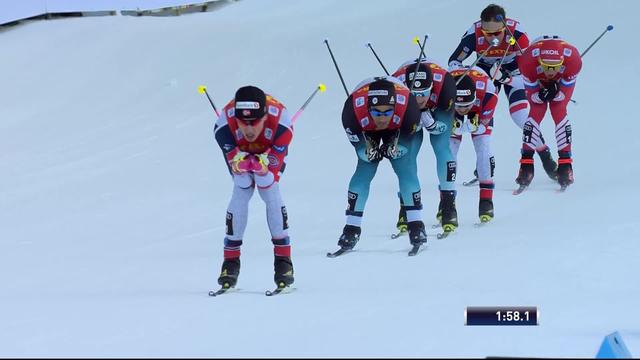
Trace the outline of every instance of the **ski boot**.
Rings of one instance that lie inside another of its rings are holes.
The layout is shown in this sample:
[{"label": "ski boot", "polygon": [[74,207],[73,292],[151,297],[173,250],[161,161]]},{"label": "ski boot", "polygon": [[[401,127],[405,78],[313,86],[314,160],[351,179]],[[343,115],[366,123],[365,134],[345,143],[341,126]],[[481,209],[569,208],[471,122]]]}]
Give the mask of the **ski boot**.
[{"label": "ski boot", "polygon": [[445,191],[441,190],[440,193],[441,197],[440,200],[438,216],[437,217],[441,225],[444,232],[441,237],[446,237],[450,233],[454,231],[458,226],[457,212],[455,204],[456,190]]},{"label": "ski boot", "polygon": [[282,256],[275,256],[274,263],[274,280],[277,286],[280,287],[290,286],[294,281],[294,272],[291,259],[290,257]]},{"label": "ski boot", "polygon": [[573,184],[574,180],[572,167],[572,163],[571,154],[568,152],[559,152],[558,180],[559,184],[564,188],[572,184]]},{"label": "ski boot", "polygon": [[545,171],[551,180],[558,181],[558,166],[551,156],[550,148],[546,147],[545,150],[538,152],[538,154],[542,162]]},{"label": "ski boot", "polygon": [[240,257],[236,258],[229,258],[224,260],[222,267],[221,273],[218,279],[218,284],[225,288],[231,288],[235,287],[239,273],[240,267]]},{"label": "ski boot", "polygon": [[408,223],[409,237],[411,245],[419,245],[423,244],[427,242],[427,237],[424,224],[422,221],[413,221],[413,222]]},{"label": "ski boot", "polygon": [[518,176],[516,179],[516,183],[522,186],[529,186],[534,176],[534,172],[533,157],[534,151],[522,151],[522,157],[520,161],[520,168]]},{"label": "ski boot", "polygon": [[479,215],[480,223],[486,223],[492,220],[494,216],[494,209],[492,199],[480,199],[479,204]]},{"label": "ski boot", "polygon": [[356,244],[359,240],[361,232],[361,228],[356,226],[350,225],[345,225],[343,232],[338,242],[338,244],[342,249],[347,250],[351,250]]}]

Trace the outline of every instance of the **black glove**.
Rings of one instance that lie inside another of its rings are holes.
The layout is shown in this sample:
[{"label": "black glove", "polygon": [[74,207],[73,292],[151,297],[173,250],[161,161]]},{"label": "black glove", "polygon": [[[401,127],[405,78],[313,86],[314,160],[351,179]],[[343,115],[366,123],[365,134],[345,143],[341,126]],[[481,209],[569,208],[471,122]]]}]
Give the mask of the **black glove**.
[{"label": "black glove", "polygon": [[367,143],[365,153],[367,157],[370,162],[378,162],[383,159],[383,154],[379,146],[379,139],[373,139],[372,137],[364,135]]},{"label": "black glove", "polygon": [[541,88],[538,93],[539,98],[545,102],[549,102],[553,100],[557,94],[558,92],[557,84],[556,82],[552,82],[546,86],[541,87]]},{"label": "black glove", "polygon": [[398,152],[397,143],[399,134],[399,130],[383,138],[383,143],[380,147],[380,151],[383,156],[389,159],[393,159],[397,156]]}]

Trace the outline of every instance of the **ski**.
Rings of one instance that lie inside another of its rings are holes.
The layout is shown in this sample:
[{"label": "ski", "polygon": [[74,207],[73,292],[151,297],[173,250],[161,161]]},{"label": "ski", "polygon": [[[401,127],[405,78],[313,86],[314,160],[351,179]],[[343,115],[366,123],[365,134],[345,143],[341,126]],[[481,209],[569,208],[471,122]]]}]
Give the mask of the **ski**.
[{"label": "ski", "polygon": [[480,222],[474,224],[474,227],[481,227],[486,225],[490,222],[492,221],[493,217],[485,214],[480,216]]},{"label": "ski", "polygon": [[513,191],[513,195],[518,195],[525,191],[528,187],[528,185],[519,185],[518,189],[517,189]]},{"label": "ski", "polygon": [[564,184],[566,185],[561,185],[561,187],[555,191],[557,192],[555,193],[560,193],[565,192],[568,187],[568,185]]},{"label": "ski", "polygon": [[330,258],[334,258],[339,256],[343,254],[351,251],[353,249],[349,249],[341,248],[336,251],[332,253],[330,252],[328,252],[326,256]]},{"label": "ski", "polygon": [[235,289],[234,287],[230,287],[228,283],[227,285],[226,282],[219,290],[215,291],[213,290],[209,291],[208,295],[212,297],[215,297],[226,293],[231,291]]},{"label": "ski", "polygon": [[275,290],[271,291],[269,290],[265,291],[265,295],[268,296],[272,296],[280,294],[285,294],[290,292],[294,289],[284,284],[286,283],[281,282],[277,287]]},{"label": "ski", "polygon": [[408,256],[413,256],[417,255],[420,250],[421,246],[425,243],[422,243],[418,244],[412,245],[412,249],[408,252]]},{"label": "ski", "polygon": [[472,180],[463,182],[463,186],[472,186],[476,184],[479,180],[477,177],[473,179]]},{"label": "ski", "polygon": [[391,239],[396,239],[409,233],[406,231],[400,231],[400,232],[392,234],[391,235]]}]

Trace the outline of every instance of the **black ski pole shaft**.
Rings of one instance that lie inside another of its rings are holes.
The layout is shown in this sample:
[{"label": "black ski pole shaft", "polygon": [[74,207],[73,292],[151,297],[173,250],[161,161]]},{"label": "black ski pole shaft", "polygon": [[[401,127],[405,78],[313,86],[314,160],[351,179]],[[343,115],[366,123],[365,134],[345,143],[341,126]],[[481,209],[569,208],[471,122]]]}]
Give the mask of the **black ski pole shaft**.
[{"label": "black ski pole shaft", "polygon": [[497,39],[493,39],[496,40],[492,42],[486,50],[482,52],[472,64],[465,71],[456,82],[456,85],[458,85],[462,78],[467,75],[478,62],[487,54],[490,49],[497,45]]},{"label": "black ski pole shaft", "polygon": [[[416,77],[418,71],[419,65],[422,61],[422,59],[424,54],[424,50],[426,43],[427,38],[428,40],[428,36],[429,35],[425,34],[423,42],[420,47],[420,51],[418,59],[415,66],[413,79],[411,81],[410,91],[413,91],[415,83]],[[417,40],[419,44],[419,39],[417,39]]]},{"label": "black ski pole shaft", "polygon": [[503,16],[501,15],[496,15],[496,19],[502,23],[506,30],[514,40],[516,40],[515,43],[519,50],[521,55],[525,53],[524,52],[523,49],[522,49],[515,38],[515,35],[511,31],[507,25]]},{"label": "black ski pole shaft", "polygon": [[365,45],[370,48],[374,55],[377,60],[383,69],[385,71],[386,75],[390,75],[383,63],[373,48],[370,42],[369,42]]},{"label": "black ski pole shaft", "polygon": [[330,47],[328,39],[325,39],[324,42],[326,45],[328,49],[333,62],[338,74],[344,89],[347,96],[349,96],[349,92],[348,91],[341,73],[337,63]]},{"label": "black ski pole shaft", "polygon": [[510,48],[515,42],[515,38],[512,37],[509,42],[509,44],[505,52],[497,66],[493,76],[492,75],[491,81],[493,82],[495,79],[499,69],[500,69],[507,55]]},{"label": "black ski pole shaft", "polygon": [[608,25],[606,29],[592,42],[584,52],[579,55],[582,57],[583,57],[607,32],[612,30],[613,28],[613,26],[612,25]]},{"label": "black ski pole shaft", "polygon": [[322,83],[318,85],[314,91],[305,102],[301,107],[293,116],[291,120],[293,125],[295,123],[297,119],[305,109],[318,92],[323,92],[326,90],[326,86]]},{"label": "black ski pole shaft", "polygon": [[214,111],[219,118],[220,115],[216,107],[207,91],[207,90],[206,86],[202,85],[201,84],[198,88],[198,91],[205,94]]}]

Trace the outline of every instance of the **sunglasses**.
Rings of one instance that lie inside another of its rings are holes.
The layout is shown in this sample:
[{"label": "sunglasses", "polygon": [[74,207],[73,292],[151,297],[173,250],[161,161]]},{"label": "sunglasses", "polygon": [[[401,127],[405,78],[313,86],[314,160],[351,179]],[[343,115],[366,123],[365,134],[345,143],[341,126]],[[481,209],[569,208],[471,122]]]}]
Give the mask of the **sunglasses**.
[{"label": "sunglasses", "polygon": [[372,116],[379,117],[386,116],[390,116],[393,114],[394,110],[393,108],[383,112],[373,108],[370,108],[369,111]]},{"label": "sunglasses", "polygon": [[546,63],[541,59],[539,59],[539,63],[544,71],[548,71],[549,70],[554,71],[558,71],[561,67],[563,65],[563,61],[557,64],[550,64]]},{"label": "sunglasses", "polygon": [[411,93],[416,97],[428,97],[430,94],[432,87],[431,85],[430,87],[424,90],[413,90]]},{"label": "sunglasses", "polygon": [[486,36],[491,36],[495,37],[498,36],[505,31],[505,27],[504,27],[500,29],[501,30],[490,32],[485,30],[481,28],[481,32]]},{"label": "sunglasses", "polygon": [[468,103],[456,103],[455,106],[456,109],[460,109],[462,110],[470,108],[473,106],[475,101]]}]

